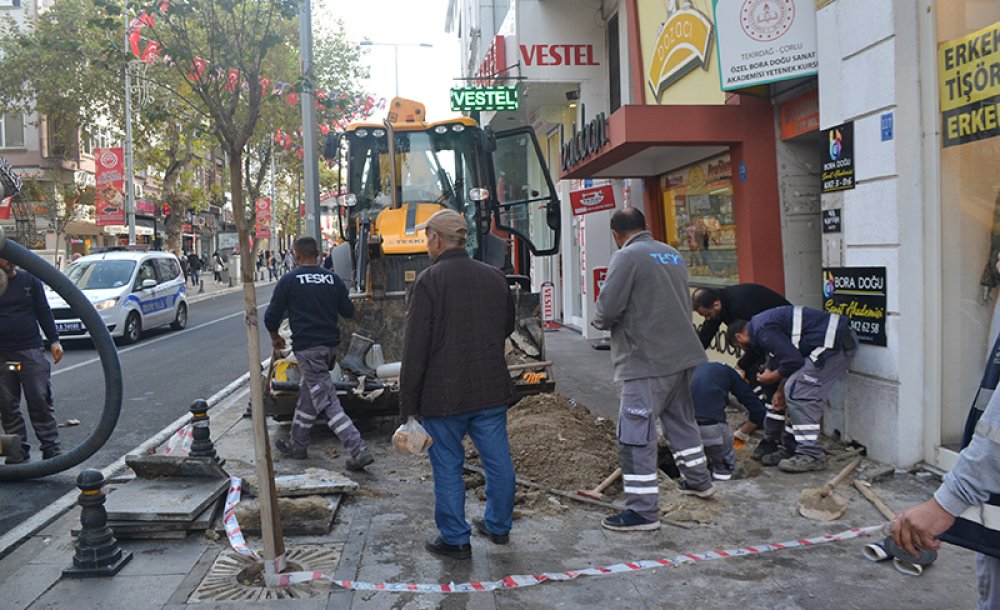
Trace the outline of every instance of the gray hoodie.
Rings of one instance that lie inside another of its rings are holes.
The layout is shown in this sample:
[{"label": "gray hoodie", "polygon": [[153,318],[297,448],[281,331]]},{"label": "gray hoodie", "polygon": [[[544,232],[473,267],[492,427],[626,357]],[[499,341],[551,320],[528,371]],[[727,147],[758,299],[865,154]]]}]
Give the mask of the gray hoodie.
[{"label": "gray hoodie", "polygon": [[[1000,392],[995,392],[980,419],[971,442],[960,454],[955,467],[944,476],[943,483],[933,496],[945,511],[956,517],[963,514],[971,507],[978,507],[986,502],[990,495],[1000,493]],[[991,528],[996,529],[995,523]]]},{"label": "gray hoodie", "polygon": [[655,240],[647,230],[631,237],[612,257],[608,272],[597,302],[594,324],[599,329],[611,331],[611,345],[615,381],[619,381],[671,375],[708,361],[691,320],[691,301],[686,263],[678,251],[671,246]]}]

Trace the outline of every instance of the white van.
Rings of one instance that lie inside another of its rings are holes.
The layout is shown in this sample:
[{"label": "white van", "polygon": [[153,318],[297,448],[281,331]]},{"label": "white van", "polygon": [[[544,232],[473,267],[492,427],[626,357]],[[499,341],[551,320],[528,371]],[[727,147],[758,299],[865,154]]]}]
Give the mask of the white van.
[{"label": "white van", "polygon": [[[123,343],[133,343],[139,340],[143,330],[169,324],[175,330],[186,328],[188,317],[186,286],[180,264],[173,254],[155,251],[135,251],[121,248],[83,257],[75,261],[66,269],[65,274],[88,298],[101,316],[113,337],[121,338]],[[54,316],[60,337],[67,339],[90,338],[79,318],[59,295],[47,288],[47,299]]]}]

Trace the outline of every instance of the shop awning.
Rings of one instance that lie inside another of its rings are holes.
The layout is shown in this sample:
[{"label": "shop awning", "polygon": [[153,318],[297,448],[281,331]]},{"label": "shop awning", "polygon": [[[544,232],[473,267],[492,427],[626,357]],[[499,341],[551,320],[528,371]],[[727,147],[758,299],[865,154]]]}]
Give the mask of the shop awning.
[{"label": "shop awning", "polygon": [[[128,227],[125,225],[109,225],[103,227],[104,233],[112,235],[127,235],[129,231]],[[150,227],[139,226],[138,222],[135,231],[136,235],[141,235],[150,236],[154,235],[154,230]]]},{"label": "shop awning", "polygon": [[703,158],[719,152],[725,147],[741,143],[759,136],[761,119],[768,118],[767,128],[773,129],[773,109],[768,101],[743,97],[739,103],[713,106],[703,105],[624,105],[607,119],[608,143],[576,165],[568,168],[560,177],[561,179],[654,177],[673,167],[696,160],[692,156]]},{"label": "shop awning", "polygon": [[99,236],[105,234],[102,228],[91,222],[74,220],[68,223],[63,232],[67,236],[81,237],[88,236]]}]

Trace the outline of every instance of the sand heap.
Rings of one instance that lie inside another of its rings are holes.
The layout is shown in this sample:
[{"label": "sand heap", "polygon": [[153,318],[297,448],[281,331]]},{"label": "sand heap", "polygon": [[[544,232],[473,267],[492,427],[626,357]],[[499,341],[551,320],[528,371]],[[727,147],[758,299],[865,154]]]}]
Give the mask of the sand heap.
[{"label": "sand heap", "polygon": [[[618,458],[615,446],[616,435],[614,422],[593,416],[585,406],[574,402],[559,394],[543,394],[524,398],[509,411],[508,428],[513,462],[517,476],[552,488],[570,491],[592,488],[618,467]],[[470,441],[466,439],[468,463],[481,467],[478,455]],[[476,487],[480,479],[473,477],[470,482],[472,487]]]}]

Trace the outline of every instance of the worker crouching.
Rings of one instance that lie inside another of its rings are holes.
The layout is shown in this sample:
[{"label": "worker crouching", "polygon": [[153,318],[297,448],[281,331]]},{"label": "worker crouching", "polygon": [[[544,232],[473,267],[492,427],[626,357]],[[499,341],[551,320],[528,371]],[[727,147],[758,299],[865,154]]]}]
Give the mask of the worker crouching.
[{"label": "worker crouching", "polygon": [[794,455],[781,460],[777,466],[785,472],[804,472],[826,469],[826,453],[818,441],[825,401],[835,384],[846,372],[857,350],[857,338],[846,317],[805,307],[784,306],[766,311],[753,317],[750,321],[735,321],[727,327],[731,342],[743,348],[763,349],[772,354],[772,368],[757,376],[762,384],[779,383],[771,402],[775,411],[786,411],[796,443]]}]

